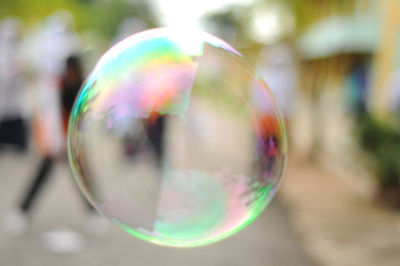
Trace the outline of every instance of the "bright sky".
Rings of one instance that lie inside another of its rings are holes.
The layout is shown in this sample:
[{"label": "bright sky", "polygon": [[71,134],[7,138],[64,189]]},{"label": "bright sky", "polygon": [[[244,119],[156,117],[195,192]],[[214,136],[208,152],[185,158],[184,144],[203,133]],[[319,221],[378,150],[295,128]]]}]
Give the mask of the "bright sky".
[{"label": "bright sky", "polygon": [[199,19],[205,14],[212,11],[220,10],[230,5],[235,4],[247,4],[252,3],[256,0],[151,0],[155,9],[156,13],[160,19],[160,23],[164,26],[176,26],[199,27]]}]

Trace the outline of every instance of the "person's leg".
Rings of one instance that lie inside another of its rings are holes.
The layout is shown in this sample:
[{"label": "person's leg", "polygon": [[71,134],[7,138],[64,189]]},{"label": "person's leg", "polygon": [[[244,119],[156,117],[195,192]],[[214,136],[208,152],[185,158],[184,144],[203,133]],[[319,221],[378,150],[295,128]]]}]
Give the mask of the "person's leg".
[{"label": "person's leg", "polygon": [[5,218],[5,224],[8,230],[12,233],[18,235],[25,233],[29,227],[29,219],[28,215],[36,198],[38,194],[42,188],[45,182],[48,178],[53,164],[53,159],[49,157],[46,157],[42,159],[37,172],[32,181],[29,188],[22,201],[17,208],[10,212]]},{"label": "person's leg", "polygon": [[20,205],[21,210],[25,213],[28,213],[32,207],[38,194],[47,180],[48,178],[53,165],[54,159],[50,157],[44,157],[41,162],[38,170],[23,200]]}]

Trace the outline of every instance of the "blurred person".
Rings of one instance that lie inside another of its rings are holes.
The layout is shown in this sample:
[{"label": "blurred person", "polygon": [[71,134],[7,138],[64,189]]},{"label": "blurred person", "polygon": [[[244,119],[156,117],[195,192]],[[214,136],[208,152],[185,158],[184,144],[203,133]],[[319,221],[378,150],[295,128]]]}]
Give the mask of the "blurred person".
[{"label": "blurred person", "polygon": [[[66,63],[66,69],[60,81],[60,96],[63,132],[64,132],[64,138],[66,138],[68,126],[68,120],[75,99],[83,81],[79,63],[77,57],[72,56],[67,58]],[[48,178],[51,170],[58,155],[43,150],[44,154],[39,169],[36,174],[33,182],[26,196],[20,205],[21,211],[28,213],[30,210],[32,205],[44,183]]]},{"label": "blurred person", "polygon": [[25,102],[23,89],[24,83],[19,50],[19,20],[12,18],[7,18],[0,22],[0,148],[6,145],[10,145],[21,151],[26,151],[27,147],[27,130],[24,115],[24,108]]},{"label": "blurred person", "polygon": [[257,64],[257,68],[260,74],[270,89],[276,100],[279,109],[285,121],[288,137],[290,140],[290,121],[296,102],[296,89],[298,85],[297,68],[295,59],[289,46],[285,44],[280,44],[270,47],[265,47],[260,54]]},{"label": "blurred person", "polygon": [[[79,50],[79,37],[69,26],[70,18],[67,13],[62,12],[52,15],[47,19],[38,39],[43,44],[37,54],[43,59],[38,58],[36,62],[38,70],[39,103],[33,125],[34,137],[37,148],[42,158],[38,168],[33,177],[32,182],[22,200],[18,206],[6,219],[6,224],[11,232],[18,234],[26,232],[29,226],[29,218],[34,203],[43,186],[48,179],[56,161],[60,157],[65,154],[66,146],[67,123],[73,103],[83,81],[81,69],[78,59],[74,56]],[[99,235],[105,233],[105,225],[88,202],[86,202],[91,214],[87,228],[92,232]]]},{"label": "blurred person", "polygon": [[[69,118],[76,98],[82,85],[84,80],[83,77],[81,63],[78,56],[74,55],[68,57],[66,61],[66,69],[60,83],[61,92],[60,95],[62,119],[63,130],[64,134],[64,139],[67,140]],[[101,217],[90,203],[86,199],[79,190],[79,193],[84,201],[90,215],[90,218],[87,227],[88,231],[95,235],[101,236],[105,234],[107,230],[107,225],[104,221],[103,217]]]},{"label": "blurred person", "polygon": [[[40,164],[27,192],[24,196],[16,211],[9,218],[9,226],[12,231],[18,234],[26,231],[29,225],[28,217],[32,209],[34,203],[38,195],[43,188],[44,185],[50,176],[51,171],[57,158],[57,154],[48,153],[43,154]],[[64,136],[66,136],[68,127],[68,120],[75,98],[77,95],[83,81],[80,65],[77,56],[69,56],[66,61],[66,69],[60,81],[60,97]],[[93,207],[86,201],[88,207],[91,212],[94,212]]]}]

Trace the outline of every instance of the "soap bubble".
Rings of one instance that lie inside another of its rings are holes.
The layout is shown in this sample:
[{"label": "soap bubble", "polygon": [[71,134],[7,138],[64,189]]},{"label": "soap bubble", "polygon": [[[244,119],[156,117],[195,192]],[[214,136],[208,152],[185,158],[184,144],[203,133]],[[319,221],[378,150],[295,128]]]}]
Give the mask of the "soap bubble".
[{"label": "soap bubble", "polygon": [[131,235],[160,245],[186,247],[205,245],[225,238],[235,233],[253,221],[269,203],[276,190],[282,174],[285,155],[285,134],[281,117],[268,87],[245,61],[240,53],[223,41],[206,33],[168,28],[161,28],[141,32],[121,41],[104,54],[82,87],[71,114],[68,139],[69,157],[76,181],[87,198],[98,210]]}]

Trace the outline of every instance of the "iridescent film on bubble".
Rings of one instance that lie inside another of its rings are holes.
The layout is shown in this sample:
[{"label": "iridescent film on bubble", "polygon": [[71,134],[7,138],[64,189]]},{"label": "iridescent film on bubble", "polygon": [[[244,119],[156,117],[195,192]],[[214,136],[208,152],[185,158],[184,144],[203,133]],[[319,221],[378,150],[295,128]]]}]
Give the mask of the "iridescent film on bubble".
[{"label": "iridescent film on bubble", "polygon": [[269,203],[275,192],[282,174],[285,155],[285,135],[282,121],[272,96],[267,86],[244,60],[241,54],[220,39],[201,32],[161,28],[138,33],[118,43],[103,55],[83,86],[75,103],[70,120],[68,145],[70,162],[75,178],[84,194],[97,209],[130,234],[153,243],[169,246],[186,247],[205,245],[226,238],[243,228],[255,219]]}]

